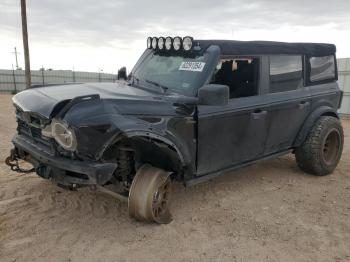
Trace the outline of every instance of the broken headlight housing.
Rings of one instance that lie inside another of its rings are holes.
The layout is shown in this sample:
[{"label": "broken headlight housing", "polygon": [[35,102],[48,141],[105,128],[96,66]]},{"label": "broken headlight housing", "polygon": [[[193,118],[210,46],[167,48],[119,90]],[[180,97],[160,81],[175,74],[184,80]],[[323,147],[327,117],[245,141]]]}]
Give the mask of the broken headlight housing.
[{"label": "broken headlight housing", "polygon": [[42,135],[47,137],[51,137],[54,138],[57,143],[64,149],[70,151],[75,151],[77,147],[77,142],[75,134],[73,129],[66,124],[65,122],[54,119],[53,118],[51,125],[47,126],[46,128],[42,130]]}]

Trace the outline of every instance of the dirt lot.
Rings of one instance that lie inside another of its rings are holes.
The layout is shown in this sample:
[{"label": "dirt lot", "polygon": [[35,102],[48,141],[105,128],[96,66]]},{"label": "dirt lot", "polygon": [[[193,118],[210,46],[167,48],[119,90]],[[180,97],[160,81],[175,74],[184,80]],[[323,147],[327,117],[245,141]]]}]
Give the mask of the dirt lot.
[{"label": "dirt lot", "polygon": [[76,192],[65,191],[33,174],[23,175],[11,172],[3,162],[11,146],[10,141],[16,127],[10,95],[0,94],[0,208],[0,261],[253,261],[328,261],[350,261],[350,137],[350,121],[343,121],[346,137],[344,152],[341,162],[333,175],[325,177],[314,177],[305,174],[298,169],[292,155],[261,163],[190,188],[184,188],[179,184],[175,185],[173,209],[174,221],[168,225],[143,224],[128,218],[127,205],[116,200],[109,196],[86,189]]}]

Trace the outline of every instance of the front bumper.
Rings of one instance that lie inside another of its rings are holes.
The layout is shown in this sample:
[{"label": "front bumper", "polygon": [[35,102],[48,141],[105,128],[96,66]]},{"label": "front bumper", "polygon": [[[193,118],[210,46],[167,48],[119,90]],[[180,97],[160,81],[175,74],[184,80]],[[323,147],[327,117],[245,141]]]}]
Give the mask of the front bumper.
[{"label": "front bumper", "polygon": [[22,159],[31,163],[35,167],[37,174],[46,179],[49,179],[60,184],[69,186],[74,184],[87,185],[102,185],[108,182],[112,177],[118,165],[115,163],[102,163],[90,161],[86,161],[74,160],[55,155],[45,150],[36,143],[17,134],[12,141],[15,147],[13,152],[14,158]]}]

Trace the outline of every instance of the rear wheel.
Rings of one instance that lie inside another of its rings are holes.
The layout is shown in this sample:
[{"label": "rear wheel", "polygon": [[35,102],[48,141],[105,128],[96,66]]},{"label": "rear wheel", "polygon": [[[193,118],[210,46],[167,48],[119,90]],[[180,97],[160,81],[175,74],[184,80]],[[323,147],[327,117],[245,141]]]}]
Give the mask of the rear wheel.
[{"label": "rear wheel", "polygon": [[340,121],[337,118],[328,116],[322,116],[314,125],[303,144],[295,150],[296,159],[299,167],[307,173],[320,176],[327,175],[333,172],[339,161],[342,153],[344,140],[343,131]]},{"label": "rear wheel", "polygon": [[168,223],[172,220],[169,208],[171,197],[171,182],[170,173],[158,168],[152,166],[148,164],[143,164],[137,171],[130,188],[128,201],[129,209],[129,215],[134,218],[140,221],[162,223]]}]

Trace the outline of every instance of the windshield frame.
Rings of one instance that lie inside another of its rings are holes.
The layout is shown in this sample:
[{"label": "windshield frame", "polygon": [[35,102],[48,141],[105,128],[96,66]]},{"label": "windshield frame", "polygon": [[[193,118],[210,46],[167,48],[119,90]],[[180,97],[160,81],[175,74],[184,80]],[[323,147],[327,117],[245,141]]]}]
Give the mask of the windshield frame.
[{"label": "windshield frame", "polygon": [[[139,79],[135,73],[141,68],[145,60],[150,56],[154,54],[158,55],[171,56],[184,56],[186,51],[165,51],[161,52],[156,50],[150,49],[146,49],[137,62],[128,77],[128,81],[131,86],[139,87],[151,90],[151,91],[166,95],[166,94],[175,93],[181,95],[196,97],[199,88],[209,82],[213,73],[215,69],[220,56],[220,46],[210,46],[205,50],[201,50],[196,54],[201,56],[206,55],[207,57],[206,65],[203,70],[198,77],[194,80],[193,84],[193,88],[183,92],[180,91],[182,90],[165,87],[166,91],[158,86],[153,84],[149,83],[148,79]],[[138,81],[135,84],[135,78]]]}]

